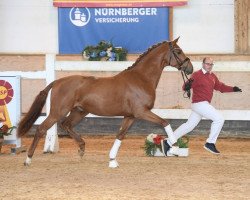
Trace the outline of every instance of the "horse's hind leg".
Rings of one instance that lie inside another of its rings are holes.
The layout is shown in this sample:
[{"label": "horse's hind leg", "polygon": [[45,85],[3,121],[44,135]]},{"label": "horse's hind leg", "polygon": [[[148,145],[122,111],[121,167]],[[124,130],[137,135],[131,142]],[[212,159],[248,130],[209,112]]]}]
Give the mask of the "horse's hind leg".
[{"label": "horse's hind leg", "polygon": [[79,107],[74,107],[76,108],[73,108],[69,115],[65,119],[61,124],[61,127],[78,143],[80,149],[79,150],[79,155],[82,157],[84,155],[85,147],[85,143],[83,139],[82,139],[80,135],[73,131],[72,128],[83,118],[89,113],[84,111],[84,110],[77,108]]},{"label": "horse's hind leg", "polygon": [[121,142],[124,138],[126,133],[133,123],[135,119],[136,118],[130,117],[125,117],[122,122],[122,124],[120,128],[119,132],[116,137],[116,139],[113,145],[113,146],[110,151],[109,158],[110,156],[109,167],[114,168],[118,167],[119,166],[117,160],[116,162],[116,157],[120,146],[121,144]]},{"label": "horse's hind leg", "polygon": [[36,131],[34,138],[30,147],[28,151],[28,153],[26,161],[24,163],[25,166],[29,166],[31,163],[31,159],[33,156],[35,150],[40,139],[47,131],[50,128],[57,122],[57,119],[52,117],[50,114],[44,121],[41,125],[39,125]]}]

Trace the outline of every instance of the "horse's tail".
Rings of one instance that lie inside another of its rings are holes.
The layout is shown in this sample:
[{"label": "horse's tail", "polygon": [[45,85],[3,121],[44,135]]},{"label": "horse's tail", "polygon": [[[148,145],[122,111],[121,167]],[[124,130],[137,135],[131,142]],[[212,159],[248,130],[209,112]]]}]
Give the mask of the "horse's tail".
[{"label": "horse's tail", "polygon": [[44,90],[40,91],[40,92],[36,97],[28,112],[23,119],[19,122],[17,130],[17,134],[19,138],[20,137],[24,135],[28,132],[36,120],[37,120],[41,113],[43,107],[44,107],[48,94],[49,91],[52,87],[55,81],[54,81],[48,85]]}]

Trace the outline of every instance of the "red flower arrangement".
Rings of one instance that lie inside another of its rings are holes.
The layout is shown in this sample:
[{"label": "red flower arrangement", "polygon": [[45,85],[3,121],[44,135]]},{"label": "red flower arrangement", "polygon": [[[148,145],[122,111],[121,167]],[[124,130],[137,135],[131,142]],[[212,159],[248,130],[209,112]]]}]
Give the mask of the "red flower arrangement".
[{"label": "red flower arrangement", "polygon": [[153,138],[153,140],[156,145],[160,145],[161,143],[162,138],[163,140],[162,136],[158,135],[157,136]]},{"label": "red flower arrangement", "polygon": [[161,140],[165,139],[160,135],[151,133],[152,134],[149,134],[145,140],[145,145],[144,147],[146,155],[150,156],[154,156],[154,155],[158,148],[161,152]]}]

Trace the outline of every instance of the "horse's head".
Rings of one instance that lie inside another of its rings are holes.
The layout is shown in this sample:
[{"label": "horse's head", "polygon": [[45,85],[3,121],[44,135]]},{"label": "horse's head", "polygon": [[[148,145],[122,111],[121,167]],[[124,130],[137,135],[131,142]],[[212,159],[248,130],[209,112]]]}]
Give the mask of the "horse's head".
[{"label": "horse's head", "polygon": [[182,50],[177,44],[179,37],[173,41],[169,42],[169,51],[167,57],[167,61],[168,65],[172,66],[178,69],[178,70],[182,70],[185,74],[192,74],[193,70],[193,66],[190,60],[184,53]]}]

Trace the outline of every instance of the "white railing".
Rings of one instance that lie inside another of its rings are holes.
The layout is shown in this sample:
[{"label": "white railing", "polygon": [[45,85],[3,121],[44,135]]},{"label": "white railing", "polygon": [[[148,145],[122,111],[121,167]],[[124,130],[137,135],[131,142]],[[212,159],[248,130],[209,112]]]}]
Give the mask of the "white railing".
[{"label": "white railing", "polygon": [[[0,76],[19,76],[24,79],[45,79],[46,81],[46,85],[47,85],[55,79],[55,72],[54,65],[55,55],[49,54],[46,56],[45,70],[43,71],[25,71],[27,72],[19,71],[8,71],[0,72]],[[41,116],[38,119],[35,123],[36,125],[40,124],[45,120],[46,116]],[[50,108],[50,104],[49,99],[51,98],[47,98],[46,107],[46,115],[49,113]],[[48,133],[53,133],[57,132],[57,128],[55,124],[52,128],[48,130]]]}]

